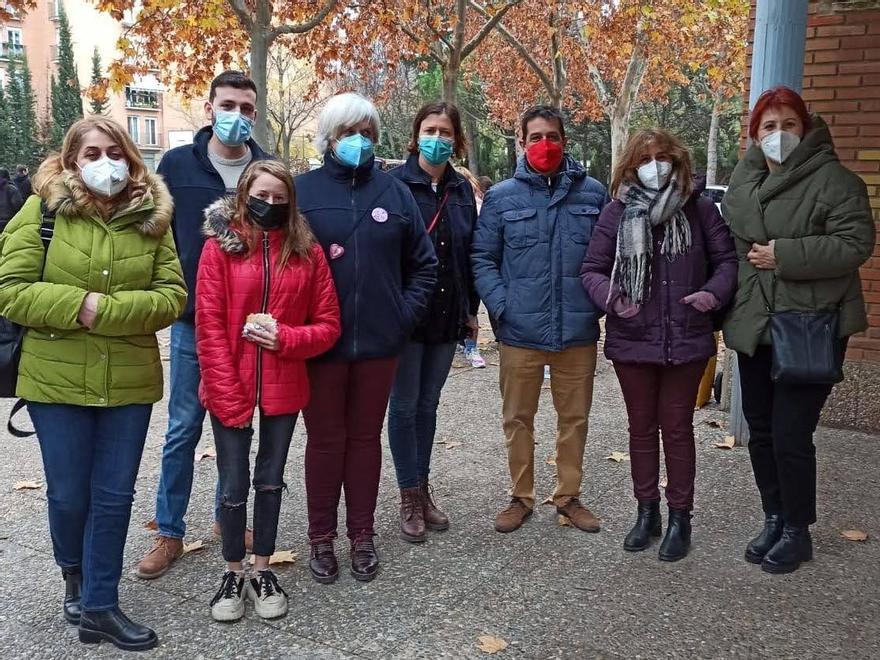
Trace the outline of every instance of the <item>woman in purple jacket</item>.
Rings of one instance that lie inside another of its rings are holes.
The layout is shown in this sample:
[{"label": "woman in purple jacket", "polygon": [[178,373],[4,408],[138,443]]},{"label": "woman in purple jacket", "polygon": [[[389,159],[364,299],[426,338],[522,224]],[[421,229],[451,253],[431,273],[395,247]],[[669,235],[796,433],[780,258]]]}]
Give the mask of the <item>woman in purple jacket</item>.
[{"label": "woman in purple jacket", "polygon": [[705,184],[694,185],[689,153],[675,137],[663,130],[643,130],[631,137],[610,182],[613,200],[601,213],[581,270],[582,284],[596,305],[607,311],[605,356],[613,362],[623,393],[629,419],[631,470],[638,507],[637,522],[624,540],[625,551],[645,550],[651,538],[661,536],[659,477],[659,436],[662,432],[668,480],[666,491],[670,519],[658,556],[663,561],[676,561],[686,556],[690,545],[695,469],[693,410],[698,386],[709,358],[715,351],[712,313],[729,303],[735,290],[737,261],[731,236],[713,202],[700,196]]}]

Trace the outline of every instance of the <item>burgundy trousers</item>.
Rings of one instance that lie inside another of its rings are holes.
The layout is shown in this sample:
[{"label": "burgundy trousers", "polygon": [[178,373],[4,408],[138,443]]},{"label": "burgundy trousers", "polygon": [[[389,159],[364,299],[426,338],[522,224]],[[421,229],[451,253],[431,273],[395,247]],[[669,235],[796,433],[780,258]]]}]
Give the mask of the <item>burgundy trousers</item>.
[{"label": "burgundy trousers", "polygon": [[708,360],[703,360],[676,366],[613,363],[623,394],[628,415],[630,439],[629,446],[634,495],[641,503],[660,499],[659,484],[660,436],[662,436],[668,483],[665,492],[669,508],[691,511],[693,507],[695,470],[695,448],[693,420],[697,391]]},{"label": "burgundy trousers", "polygon": [[310,403],[303,412],[307,433],[305,460],[305,477],[310,541],[336,538],[338,508],[342,487],[345,492],[348,537],[353,540],[359,536],[372,535],[381,467],[381,433],[390,391],[396,373],[397,357],[347,362],[311,362],[308,366],[311,395]]}]

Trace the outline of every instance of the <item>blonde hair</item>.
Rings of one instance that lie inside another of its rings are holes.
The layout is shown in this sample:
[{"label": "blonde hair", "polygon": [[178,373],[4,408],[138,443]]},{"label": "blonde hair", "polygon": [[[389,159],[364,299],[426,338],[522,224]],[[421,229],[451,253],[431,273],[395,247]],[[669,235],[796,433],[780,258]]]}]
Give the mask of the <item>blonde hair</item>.
[{"label": "blonde hair", "polygon": [[235,214],[231,226],[243,239],[248,247],[247,254],[252,254],[258,245],[260,232],[250,219],[247,205],[250,189],[256,179],[262,174],[268,174],[284,183],[288,193],[289,213],[287,224],[281,229],[285,236],[280,257],[277,263],[277,270],[281,271],[293,256],[308,262],[311,258],[311,252],[316,240],[306,220],[299,212],[297,208],[295,185],[291,173],[281,162],[273,160],[253,161],[245,170],[239,181],[237,189]]},{"label": "blonde hair", "polygon": [[678,184],[681,188],[684,199],[689,198],[693,190],[692,167],[689,151],[674,135],[665,130],[653,128],[640,130],[629,139],[617,165],[614,169],[611,180],[610,191],[612,197],[617,197],[619,189],[623,183],[631,185],[639,183],[637,171],[640,162],[650,144],[654,144],[662,151],[669,155]]}]

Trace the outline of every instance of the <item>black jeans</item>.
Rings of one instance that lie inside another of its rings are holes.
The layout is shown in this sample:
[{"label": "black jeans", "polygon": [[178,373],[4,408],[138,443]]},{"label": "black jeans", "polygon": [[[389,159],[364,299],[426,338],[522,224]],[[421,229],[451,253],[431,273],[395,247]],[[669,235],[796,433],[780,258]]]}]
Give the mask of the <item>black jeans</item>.
[{"label": "black jeans", "polygon": [[[259,556],[270,556],[274,553],[281,502],[282,490],[286,488],[283,475],[297,415],[266,416],[260,413],[259,447],[256,458],[253,479],[255,494],[253,520],[254,537],[253,552]],[[254,432],[253,426],[238,429],[225,426],[211,414],[216,449],[219,478],[221,485],[220,518],[223,557],[228,562],[242,561],[245,556],[245,539],[248,494],[250,489],[250,447]]]},{"label": "black jeans", "polygon": [[738,352],[743,410],[750,432],[749,451],[755,478],[766,514],[781,514],[786,523],[795,526],[806,526],[816,522],[816,453],[813,437],[823,406],[832,389],[832,385],[796,385],[772,382],[770,376],[772,353],[771,346],[758,346],[753,358]]}]

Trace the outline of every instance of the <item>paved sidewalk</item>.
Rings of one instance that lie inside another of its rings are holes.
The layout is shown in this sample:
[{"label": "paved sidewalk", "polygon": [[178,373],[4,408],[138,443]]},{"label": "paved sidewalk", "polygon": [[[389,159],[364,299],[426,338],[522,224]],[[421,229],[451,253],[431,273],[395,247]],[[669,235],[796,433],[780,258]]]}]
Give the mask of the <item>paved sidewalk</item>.
[{"label": "paved sidewalk", "polygon": [[[867,658],[880,656],[880,542],[880,437],[823,428],[818,435],[820,513],[814,532],[816,559],[791,576],[770,576],[741,559],[745,543],[759,527],[761,515],[746,451],[715,449],[725,433],[706,422],[722,418],[711,410],[698,415],[698,473],[693,553],[677,565],[658,562],[655,549],[637,554],[624,553],[621,543],[634,515],[628,464],[605,460],[612,451],[626,451],[626,421],[619,389],[610,364],[600,361],[588,446],[583,500],[603,519],[602,533],[589,535],[558,524],[552,507],[544,506],[517,532],[504,536],[493,531],[494,514],[506,501],[506,460],[500,428],[497,357],[487,354],[492,364],[485,370],[454,369],[441,404],[433,479],[439,503],[452,515],[452,528],[419,546],[405,544],[395,535],[397,496],[387,444],[377,520],[383,571],[372,584],[359,584],[345,573],[334,586],[313,583],[306,568],[302,425],[297,429],[286,476],[290,489],[283,506],[278,548],[299,553],[297,564],[278,567],[279,579],[292,598],[287,618],[263,624],[249,607],[247,620],[230,626],[212,622],[207,606],[222,573],[220,546],[210,535],[216,466],[210,458],[197,463],[188,541],[204,539],[205,549],[188,555],[168,574],[155,582],[139,581],[130,571],[151,543],[143,523],[152,517],[166,417],[164,403],[156,407],[140,475],[125,560],[127,571],[121,589],[124,609],[134,618],[157,629],[162,645],[147,658],[488,658],[477,646],[480,635],[499,637],[510,644],[498,658]],[[4,658],[118,657],[123,654],[107,644],[86,650],[60,616],[62,581],[52,558],[46,519],[45,489],[14,491],[16,481],[43,479],[37,442],[13,439],[0,432],[0,558],[7,574],[0,584],[0,647]],[[552,492],[554,467],[544,461],[553,454],[554,421],[547,389],[537,423],[536,472],[540,499]],[[857,527],[871,535],[865,544],[844,540],[839,532]],[[9,402],[1,401],[0,416],[5,423]],[[207,426],[202,448],[213,444]]]}]

